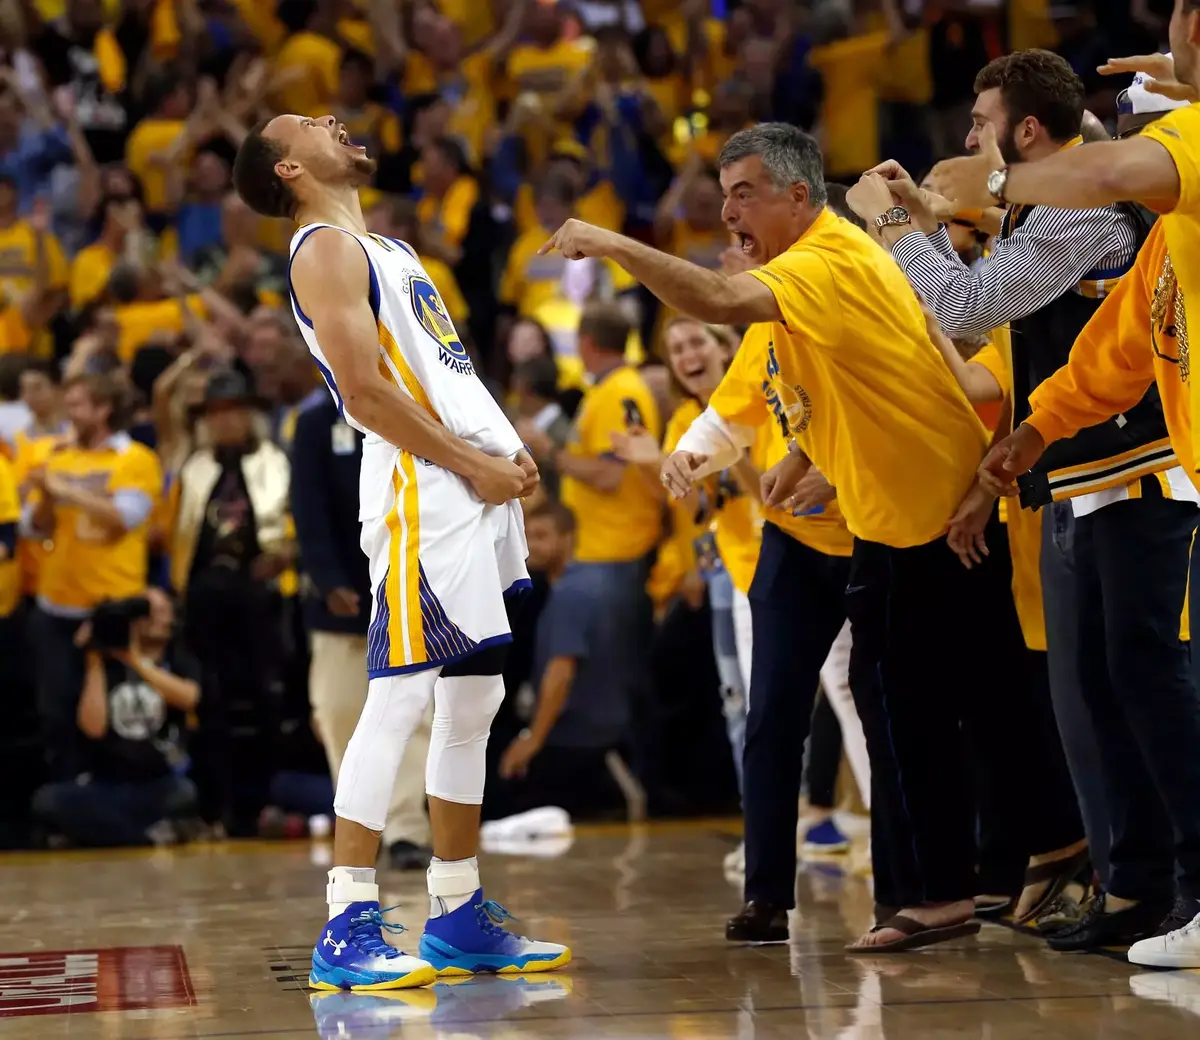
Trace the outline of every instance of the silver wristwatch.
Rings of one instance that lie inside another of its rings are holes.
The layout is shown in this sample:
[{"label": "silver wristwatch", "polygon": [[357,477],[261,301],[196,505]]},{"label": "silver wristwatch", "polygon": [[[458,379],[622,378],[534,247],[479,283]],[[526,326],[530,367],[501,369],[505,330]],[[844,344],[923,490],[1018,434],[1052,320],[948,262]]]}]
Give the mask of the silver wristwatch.
[{"label": "silver wristwatch", "polygon": [[886,227],[911,225],[911,218],[907,209],[901,206],[894,206],[875,218],[874,222],[877,228],[882,229]]},{"label": "silver wristwatch", "polygon": [[1002,204],[1007,202],[1005,195],[1010,168],[1006,166],[990,173],[987,179],[986,186],[990,195]]}]

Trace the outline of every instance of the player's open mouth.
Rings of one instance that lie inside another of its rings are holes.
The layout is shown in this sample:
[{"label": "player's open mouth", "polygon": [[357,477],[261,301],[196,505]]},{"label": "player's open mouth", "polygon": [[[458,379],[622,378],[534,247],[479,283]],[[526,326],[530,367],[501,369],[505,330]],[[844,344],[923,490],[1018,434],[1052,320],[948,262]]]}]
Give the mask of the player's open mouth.
[{"label": "player's open mouth", "polygon": [[755,240],[752,235],[741,232],[737,232],[739,239],[740,248],[745,254],[752,254],[755,244]]},{"label": "player's open mouth", "polygon": [[357,152],[365,152],[365,146],[356,144],[351,141],[346,130],[342,128],[339,132],[338,140],[341,145]]}]

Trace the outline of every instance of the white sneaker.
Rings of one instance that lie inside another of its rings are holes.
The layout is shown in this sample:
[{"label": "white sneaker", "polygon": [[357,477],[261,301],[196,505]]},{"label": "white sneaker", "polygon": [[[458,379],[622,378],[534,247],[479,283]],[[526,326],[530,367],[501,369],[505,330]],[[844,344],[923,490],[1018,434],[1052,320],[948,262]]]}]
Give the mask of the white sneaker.
[{"label": "white sneaker", "polygon": [[1196,915],[1190,922],[1171,932],[1139,941],[1129,948],[1128,959],[1130,963],[1150,967],[1182,969],[1189,968],[1200,968],[1200,915]]}]

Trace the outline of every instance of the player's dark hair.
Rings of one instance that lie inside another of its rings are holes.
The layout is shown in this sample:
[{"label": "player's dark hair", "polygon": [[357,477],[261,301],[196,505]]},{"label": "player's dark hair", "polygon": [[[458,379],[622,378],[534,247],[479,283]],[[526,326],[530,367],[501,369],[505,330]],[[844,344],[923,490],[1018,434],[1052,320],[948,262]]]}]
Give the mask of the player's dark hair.
[{"label": "player's dark hair", "polygon": [[976,95],[991,89],[998,89],[1011,127],[1029,117],[1037,119],[1054,141],[1066,142],[1079,134],[1084,111],[1085,91],[1083,82],[1064,57],[1042,49],[1026,49],[994,59],[978,73],[974,85]]},{"label": "player's dark hair", "polygon": [[843,185],[832,182],[826,182],[827,205],[837,215],[849,221],[865,231],[866,225],[865,221],[848,206],[846,200],[848,189]]},{"label": "player's dark hair", "polygon": [[583,311],[578,328],[578,338],[587,337],[599,349],[608,353],[624,354],[629,336],[632,330],[632,323],[623,308],[618,303],[602,301],[589,304]]},{"label": "player's dark hair", "polygon": [[271,217],[294,217],[299,202],[288,185],[275,170],[276,164],[286,156],[284,150],[278,142],[264,136],[266,121],[253,128],[239,147],[233,166],[233,183],[238,194],[250,208],[261,215]]}]

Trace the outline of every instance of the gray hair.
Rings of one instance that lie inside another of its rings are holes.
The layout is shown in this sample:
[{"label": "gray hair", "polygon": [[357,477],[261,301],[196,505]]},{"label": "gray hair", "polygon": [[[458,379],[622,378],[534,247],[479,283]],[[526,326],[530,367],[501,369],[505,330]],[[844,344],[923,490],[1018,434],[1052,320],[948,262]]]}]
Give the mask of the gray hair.
[{"label": "gray hair", "polygon": [[783,191],[798,183],[807,184],[811,202],[819,207],[827,202],[822,155],[815,139],[789,123],[770,122],[756,125],[733,134],[722,148],[719,158],[719,166],[723,168],[751,156],[760,156],[765,170],[777,191]]}]

